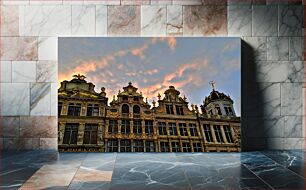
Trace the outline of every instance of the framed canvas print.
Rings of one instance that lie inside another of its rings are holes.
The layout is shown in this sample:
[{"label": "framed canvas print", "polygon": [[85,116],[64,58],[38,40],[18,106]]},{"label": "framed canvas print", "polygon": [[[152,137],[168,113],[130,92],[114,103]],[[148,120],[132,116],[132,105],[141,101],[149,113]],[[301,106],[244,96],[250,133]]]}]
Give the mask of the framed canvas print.
[{"label": "framed canvas print", "polygon": [[240,151],[241,78],[240,38],[177,38],[173,37],[157,38],[122,37],[102,38],[81,38],[59,38],[59,54],[58,125],[58,145],[60,151],[127,152],[233,152]]}]

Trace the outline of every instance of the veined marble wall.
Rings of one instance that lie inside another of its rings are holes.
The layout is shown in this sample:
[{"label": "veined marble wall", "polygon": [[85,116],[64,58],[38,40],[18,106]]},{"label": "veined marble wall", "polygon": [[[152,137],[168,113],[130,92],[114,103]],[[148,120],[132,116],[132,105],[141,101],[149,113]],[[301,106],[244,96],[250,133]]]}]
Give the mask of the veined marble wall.
[{"label": "veined marble wall", "polygon": [[304,145],[305,134],[303,124],[304,65],[303,58],[303,7],[302,0],[149,0],[12,0],[1,0],[1,31],[0,35],[1,81],[0,87],[1,95],[1,109],[0,146],[4,149],[57,149],[57,37],[68,36],[214,36],[239,36],[243,39],[242,56],[242,124],[243,146],[244,150],[255,149],[301,149]]}]

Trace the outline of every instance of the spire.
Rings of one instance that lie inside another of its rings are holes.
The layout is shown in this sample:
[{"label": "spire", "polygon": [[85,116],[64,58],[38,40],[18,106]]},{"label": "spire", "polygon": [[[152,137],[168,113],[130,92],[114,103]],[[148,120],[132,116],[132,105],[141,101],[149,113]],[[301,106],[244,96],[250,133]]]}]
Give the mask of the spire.
[{"label": "spire", "polygon": [[84,80],[86,77],[84,75],[80,75],[79,73],[76,75],[71,76],[76,79]]},{"label": "spire", "polygon": [[157,98],[158,96],[158,100],[162,99],[161,98],[161,96],[159,92]]},{"label": "spire", "polygon": [[215,83],[216,85],[215,81],[210,81],[209,84],[211,84],[213,91],[215,91]]}]

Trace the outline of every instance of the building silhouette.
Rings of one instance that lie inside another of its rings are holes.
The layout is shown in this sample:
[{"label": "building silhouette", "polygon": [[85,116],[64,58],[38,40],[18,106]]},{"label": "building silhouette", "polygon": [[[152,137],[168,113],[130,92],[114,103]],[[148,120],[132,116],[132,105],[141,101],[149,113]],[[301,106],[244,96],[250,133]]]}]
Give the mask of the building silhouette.
[{"label": "building silhouette", "polygon": [[215,90],[214,83],[211,83],[213,88],[211,92],[205,99],[200,107],[201,114],[197,105],[191,105],[191,109],[188,108],[187,97],[180,97],[180,93],[173,85],[166,90],[163,97],[158,93],[158,102],[153,101],[151,106],[144,98],[137,88],[133,86],[131,82],[126,86],[109,103],[103,86],[100,93],[94,91],[95,84],[86,81],[84,75],[73,75],[73,79],[69,81],[63,81],[58,91],[58,114],[59,120],[58,131],[59,151],[66,151],[121,152],[235,152],[240,151],[240,117],[237,117],[233,106],[233,101],[229,96]]}]

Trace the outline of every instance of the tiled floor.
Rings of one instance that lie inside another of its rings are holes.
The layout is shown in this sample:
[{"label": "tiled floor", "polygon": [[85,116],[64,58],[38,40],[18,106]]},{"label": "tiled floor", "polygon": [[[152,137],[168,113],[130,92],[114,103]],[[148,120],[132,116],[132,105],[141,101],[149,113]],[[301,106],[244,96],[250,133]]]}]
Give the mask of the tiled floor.
[{"label": "tiled floor", "polygon": [[237,153],[120,153],[60,153],[49,151],[28,151],[26,152],[2,152],[1,157],[0,184],[0,189],[27,189],[31,190],[40,189],[50,190],[57,189],[112,189],[110,190],[149,189],[161,190],[168,189],[251,189],[304,189],[304,182],[305,178],[304,167],[305,159],[303,151],[269,151]]}]

